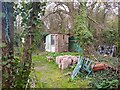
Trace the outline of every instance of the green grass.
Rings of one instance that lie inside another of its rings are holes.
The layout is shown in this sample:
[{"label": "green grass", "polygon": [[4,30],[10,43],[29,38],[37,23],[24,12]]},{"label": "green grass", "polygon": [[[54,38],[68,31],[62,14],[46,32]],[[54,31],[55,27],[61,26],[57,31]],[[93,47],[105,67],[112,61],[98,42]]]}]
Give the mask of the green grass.
[{"label": "green grass", "polygon": [[[94,73],[88,77],[85,76],[88,74],[84,73],[80,74],[76,77],[75,78],[72,82],[70,78],[71,76],[69,75],[65,76],[66,73],[73,71],[74,68],[69,68],[64,70],[60,70],[58,67],[58,66],[55,62],[55,57],[61,55],[73,55],[78,56],[83,54],[75,53],[68,52],[60,53],[54,53],[42,52],[44,53],[40,53],[36,55],[33,55],[32,60],[33,58],[33,62],[35,65],[35,72],[33,72],[31,73],[31,77],[35,77],[33,76],[36,75],[37,82],[35,87],[38,88],[69,88],[98,88],[102,87],[100,88],[108,87],[109,89],[109,86],[116,87],[117,83],[117,79],[116,81],[117,75],[115,73],[109,70],[104,70],[99,72],[99,71]],[[109,64],[115,65],[117,64],[113,64],[116,62],[112,62],[117,58],[111,58],[99,56],[100,57],[96,57],[102,62],[107,62]],[[54,58],[54,60],[52,62],[48,62],[47,58],[45,57],[47,56],[53,56]]]},{"label": "green grass", "polygon": [[55,57],[57,56],[64,55],[72,55],[76,56],[83,55],[83,53],[73,52],[47,52],[48,53],[45,55]]},{"label": "green grass", "polygon": [[[68,72],[72,71],[72,70],[68,68],[69,69],[61,70],[59,69],[57,64],[53,61],[54,62],[48,62],[46,57],[46,53],[45,55],[42,54],[38,55],[33,56],[33,63],[35,63],[35,73],[37,77],[38,82],[42,84],[39,86],[38,84],[36,87],[51,88],[87,88],[88,86],[88,81],[84,79],[80,78],[76,79],[78,80],[71,81],[70,79],[70,75],[66,75],[68,76],[64,75]],[[73,56],[74,55],[78,55],[78,53],[72,53]],[[67,53],[67,55],[71,54],[71,53]],[[64,54],[66,53],[62,53],[62,55]],[[52,54],[50,53],[49,53],[47,54]],[[58,57],[58,54],[57,55]]]}]

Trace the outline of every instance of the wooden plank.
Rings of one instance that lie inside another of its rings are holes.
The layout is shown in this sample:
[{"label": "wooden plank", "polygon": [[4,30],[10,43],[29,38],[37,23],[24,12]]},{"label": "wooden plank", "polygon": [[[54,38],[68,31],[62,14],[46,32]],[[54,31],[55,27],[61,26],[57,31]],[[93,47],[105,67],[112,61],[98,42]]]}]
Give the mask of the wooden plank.
[{"label": "wooden plank", "polygon": [[79,56],[78,62],[72,73],[71,77],[72,81],[77,74],[78,74],[81,69],[83,65],[83,58]]}]

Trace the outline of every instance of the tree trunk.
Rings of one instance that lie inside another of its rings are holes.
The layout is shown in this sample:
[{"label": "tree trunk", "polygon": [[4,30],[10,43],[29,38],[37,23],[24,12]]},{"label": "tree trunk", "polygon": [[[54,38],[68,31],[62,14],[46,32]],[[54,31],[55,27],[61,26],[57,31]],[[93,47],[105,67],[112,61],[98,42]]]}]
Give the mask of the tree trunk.
[{"label": "tree trunk", "polygon": [[36,15],[34,14],[36,14],[37,6],[38,3],[36,2],[32,2],[32,5],[33,9],[30,13],[30,15],[28,23],[29,29],[28,27],[28,32],[25,38],[24,49],[22,58],[23,64],[22,62],[23,68],[22,75],[23,75],[22,79],[25,81],[24,85],[26,85],[29,77],[29,75],[31,71],[32,57],[32,49],[33,35],[32,34],[35,29],[35,24],[34,26],[33,20],[34,20]]},{"label": "tree trunk", "polygon": [[[4,16],[2,19],[2,43],[4,46],[4,47],[2,46],[2,53],[3,51],[2,56],[2,87],[5,88],[10,88],[8,89],[12,88],[12,82],[13,78],[12,71],[12,61],[14,57],[13,48],[13,44],[14,32],[13,34],[14,30],[13,17],[12,12],[13,14],[13,3],[7,2],[2,2],[2,4],[1,3],[0,5],[2,5],[2,14],[3,12]],[[7,64],[3,64],[5,63],[7,62]]]}]

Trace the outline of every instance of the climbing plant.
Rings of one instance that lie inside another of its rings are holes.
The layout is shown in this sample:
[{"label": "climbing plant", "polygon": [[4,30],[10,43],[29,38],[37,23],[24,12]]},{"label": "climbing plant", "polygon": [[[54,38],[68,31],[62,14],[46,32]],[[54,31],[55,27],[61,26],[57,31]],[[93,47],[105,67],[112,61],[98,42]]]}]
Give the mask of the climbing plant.
[{"label": "climbing plant", "polygon": [[12,17],[13,10],[12,5],[13,7],[13,3],[7,2],[0,2],[1,3],[0,5],[3,5],[1,6],[2,8],[2,87],[5,88],[11,88],[12,86],[13,78],[14,78],[13,74],[14,68],[12,65],[13,65],[15,60],[14,60],[13,45],[13,36],[14,38],[13,34],[13,30],[14,32],[13,27],[13,23],[10,22],[13,22],[13,15]]},{"label": "climbing plant", "polygon": [[81,3],[80,14],[79,15],[75,15],[74,24],[74,30],[76,38],[81,47],[84,49],[88,46],[92,44],[94,39],[93,40],[93,35],[92,34],[89,30],[87,24],[87,19],[86,21],[87,15],[86,7],[85,3]]},{"label": "climbing plant", "polygon": [[[3,82],[2,81],[3,88],[25,88],[29,87],[27,83],[28,83],[29,75],[32,69],[32,56],[34,37],[35,37],[34,32],[37,32],[37,27],[40,26],[41,26],[41,22],[40,17],[44,12],[45,7],[45,2],[27,2],[23,1],[21,2],[16,4],[14,3],[3,2],[2,4],[3,20],[3,31],[2,38],[3,36],[2,48],[3,52],[2,57],[2,62],[3,78],[2,76]],[[22,55],[21,57],[14,57],[13,48],[13,41],[14,43],[13,36],[13,17],[14,15],[14,20],[18,20],[16,19],[15,19],[17,15],[20,15],[22,18],[22,22],[21,26],[23,26],[24,30],[24,32],[22,36],[25,38],[25,43],[23,44]],[[13,6],[14,8],[14,14],[13,11]]]},{"label": "climbing plant", "polygon": [[101,32],[101,36],[102,36],[104,40],[104,44],[105,43],[112,45],[113,45],[113,44],[117,46],[118,44],[118,40],[117,42],[118,38],[118,31],[117,30],[109,29],[110,28],[106,29]]},{"label": "climbing plant", "polygon": [[42,25],[41,24],[40,16],[42,16],[44,12],[45,7],[43,6],[45,6],[45,2],[27,2],[23,1],[19,3],[20,5],[19,7],[18,3],[16,6],[15,4],[16,8],[15,14],[17,15],[17,14],[21,16],[22,17],[22,21],[21,26],[23,26],[24,29],[23,36],[25,39],[25,43],[23,45],[23,50],[22,57],[20,61],[21,61],[21,68],[20,72],[21,80],[18,79],[17,81],[19,81],[18,83],[22,82],[22,84],[17,84],[17,87],[20,87],[25,88],[28,82],[29,76],[31,71],[32,63],[32,54],[35,41],[34,38],[37,36],[35,36],[36,34],[34,33],[38,32],[39,34],[38,29],[42,29],[38,27]]}]

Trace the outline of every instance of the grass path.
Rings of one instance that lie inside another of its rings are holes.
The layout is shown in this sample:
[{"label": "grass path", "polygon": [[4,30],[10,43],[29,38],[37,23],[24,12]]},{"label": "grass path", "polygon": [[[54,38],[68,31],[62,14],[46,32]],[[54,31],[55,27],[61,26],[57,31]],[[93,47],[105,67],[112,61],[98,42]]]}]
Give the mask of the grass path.
[{"label": "grass path", "polygon": [[[38,82],[42,83],[42,86],[40,87],[47,88],[87,88],[88,82],[87,80],[84,80],[81,78],[82,79],[78,78],[78,79],[71,82],[70,79],[70,75],[65,76],[66,73],[71,71],[70,69],[62,70],[59,69],[57,65],[54,61],[52,62],[48,62],[45,56],[43,55],[36,55],[38,56],[33,56],[33,61],[35,64],[35,73],[37,77],[38,81]],[[37,87],[39,87],[38,85]]]}]

